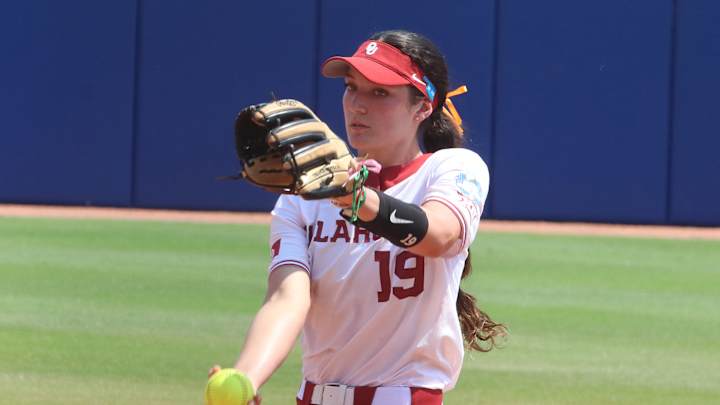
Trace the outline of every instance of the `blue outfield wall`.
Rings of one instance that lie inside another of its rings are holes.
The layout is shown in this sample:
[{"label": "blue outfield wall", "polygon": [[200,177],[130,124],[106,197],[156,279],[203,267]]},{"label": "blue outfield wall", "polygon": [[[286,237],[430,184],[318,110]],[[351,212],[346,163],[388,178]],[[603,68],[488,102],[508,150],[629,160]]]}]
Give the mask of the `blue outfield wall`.
[{"label": "blue outfield wall", "polygon": [[277,197],[243,182],[215,181],[218,176],[237,174],[239,165],[235,157],[233,127],[235,115],[242,106],[270,100],[272,91],[279,97],[294,98],[312,102],[315,97],[315,9],[300,2],[274,2],[272,14],[282,16],[294,16],[283,24],[267,24],[268,7],[266,3],[229,0],[208,2],[200,0],[180,2],[172,0],[142,1],[140,16],[138,86],[135,168],[133,201],[136,206],[157,208],[269,210]]},{"label": "blue outfield wall", "polygon": [[716,0],[687,0],[678,2],[677,23],[677,36],[675,60],[674,104],[675,108],[672,145],[670,221],[674,223],[703,225],[708,224],[720,225],[720,2]]},{"label": "blue outfield wall", "polygon": [[494,204],[496,217],[505,218],[661,223],[666,219],[668,117],[671,47],[672,0],[608,0],[601,2],[555,1],[550,4],[531,0],[502,0],[499,12],[499,41],[494,179],[495,183]]},{"label": "blue outfield wall", "polygon": [[4,2],[0,6],[0,109],[2,116],[0,127],[0,201],[31,203],[113,205],[130,206],[132,152],[132,117],[136,3],[120,0],[108,1],[76,0],[63,2],[35,0]]},{"label": "blue outfield wall", "polygon": [[451,85],[467,84],[471,92],[455,99],[467,129],[468,145],[489,163],[492,179],[487,213],[496,218],[720,225],[720,118],[717,97],[720,92],[720,2],[712,0],[610,0],[603,2],[512,0],[452,1],[438,10],[437,3],[425,0],[352,4],[326,0],[273,2],[274,25],[268,26],[266,4],[228,0],[51,1],[31,0],[0,5],[0,107],[4,113],[0,129],[0,202],[268,211],[276,197],[242,182],[218,182],[215,178],[239,171],[233,148],[232,122],[240,107],[270,99],[271,95],[300,99],[313,107],[340,134],[345,133],[341,109],[342,81],[320,77],[319,62],[333,54],[349,54],[373,32],[395,27],[421,32],[438,44],[448,58]]}]

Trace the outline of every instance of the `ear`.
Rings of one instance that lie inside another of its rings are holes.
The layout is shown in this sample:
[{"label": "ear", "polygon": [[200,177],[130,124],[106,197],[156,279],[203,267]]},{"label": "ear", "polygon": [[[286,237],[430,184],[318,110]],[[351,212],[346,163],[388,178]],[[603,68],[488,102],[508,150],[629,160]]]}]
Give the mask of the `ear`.
[{"label": "ear", "polygon": [[424,97],[419,104],[419,108],[415,114],[415,119],[420,122],[424,121],[424,120],[430,116],[433,110],[432,103]]}]

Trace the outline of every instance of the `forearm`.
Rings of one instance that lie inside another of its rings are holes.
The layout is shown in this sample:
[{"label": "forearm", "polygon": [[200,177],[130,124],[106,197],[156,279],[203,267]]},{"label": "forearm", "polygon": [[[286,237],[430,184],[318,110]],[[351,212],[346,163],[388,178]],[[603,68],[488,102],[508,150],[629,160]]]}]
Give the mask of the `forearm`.
[{"label": "forearm", "polygon": [[[256,315],[248,331],[243,349],[235,365],[236,368],[246,374],[252,382],[256,390],[266,382],[274,372],[282,363],[292,349],[303,326],[310,305],[309,294],[294,294],[279,290],[273,293],[269,292],[266,300]],[[299,270],[303,273],[292,274],[288,277],[307,278],[307,273],[303,270]],[[300,280],[300,290],[304,289],[305,280]],[[275,272],[283,270],[276,268]]]},{"label": "forearm", "polygon": [[[399,245],[414,253],[429,257],[438,257],[446,253],[460,237],[461,226],[456,216],[445,205],[435,202],[429,202],[421,206],[410,209],[409,214],[401,214],[404,206],[409,208],[413,204],[395,200],[398,218],[404,215],[405,220],[413,219],[416,224],[426,220],[427,226],[424,233],[417,244],[412,244],[405,246]],[[358,211],[358,219],[366,223],[376,220],[380,209],[380,201],[379,192],[365,187],[365,201]],[[353,198],[343,197],[336,200],[339,205],[348,206]],[[387,230],[393,226],[399,225],[387,224],[381,228]],[[350,209],[345,209],[344,216],[349,217]],[[386,208],[385,216],[394,210]],[[370,224],[364,225],[371,228]],[[380,236],[389,236],[381,234]]]}]

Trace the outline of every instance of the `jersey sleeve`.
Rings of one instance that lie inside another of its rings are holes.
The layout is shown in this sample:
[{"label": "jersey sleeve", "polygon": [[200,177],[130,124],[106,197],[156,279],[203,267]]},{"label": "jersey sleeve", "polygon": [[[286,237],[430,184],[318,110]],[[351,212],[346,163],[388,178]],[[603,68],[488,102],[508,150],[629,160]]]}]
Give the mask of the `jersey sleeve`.
[{"label": "jersey sleeve", "polygon": [[271,213],[271,222],[269,243],[272,257],[267,272],[271,272],[282,265],[291,264],[301,267],[310,273],[310,267],[308,249],[307,229],[303,219],[300,205],[297,196],[281,195],[278,199],[274,208]]},{"label": "jersey sleeve", "polygon": [[447,255],[454,255],[468,248],[475,238],[489,189],[489,174],[487,166],[480,156],[468,149],[446,149],[434,153],[438,155],[434,163],[432,174],[428,182],[428,190],[423,202],[436,201],[446,205],[457,218],[461,226],[461,237],[454,248]]}]

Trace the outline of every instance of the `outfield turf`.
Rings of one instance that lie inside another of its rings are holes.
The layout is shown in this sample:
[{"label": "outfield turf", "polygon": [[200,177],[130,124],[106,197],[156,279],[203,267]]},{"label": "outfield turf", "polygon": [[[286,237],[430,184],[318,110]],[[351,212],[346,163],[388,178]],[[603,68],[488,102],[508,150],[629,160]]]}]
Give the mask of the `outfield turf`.
[{"label": "outfield turf", "polygon": [[[207,369],[215,363],[231,365],[238,353],[242,337],[265,292],[268,226],[142,222],[0,218],[0,404],[200,404]],[[468,355],[457,389],[447,395],[445,404],[667,404],[716,403],[720,397],[720,242],[480,233],[473,247],[475,274],[463,284],[492,316],[508,324],[512,334],[503,350]],[[262,391],[265,405],[291,404],[300,379],[297,349]]]}]

